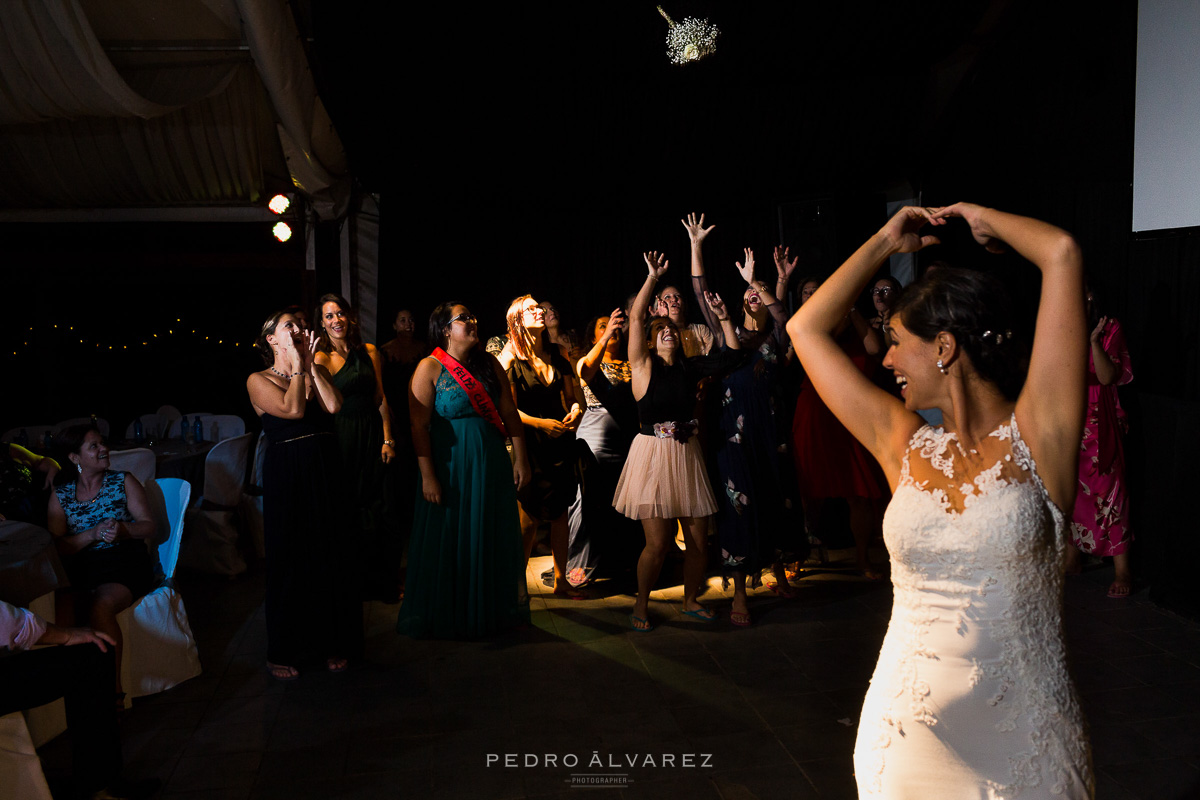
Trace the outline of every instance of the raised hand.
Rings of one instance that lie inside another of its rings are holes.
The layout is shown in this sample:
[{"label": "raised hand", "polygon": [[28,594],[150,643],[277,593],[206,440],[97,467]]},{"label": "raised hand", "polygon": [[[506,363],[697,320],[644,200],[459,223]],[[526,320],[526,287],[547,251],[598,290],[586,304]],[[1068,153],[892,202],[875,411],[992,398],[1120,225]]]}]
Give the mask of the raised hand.
[{"label": "raised hand", "polygon": [[753,283],[755,261],[752,249],[748,248],[744,248],[745,265],[741,262],[735,261],[736,266],[744,281],[748,284]]},{"label": "raised hand", "polygon": [[316,351],[320,340],[312,330],[307,330],[302,333],[302,346],[298,348],[301,356],[301,365],[300,370],[305,371],[309,370],[315,358]]},{"label": "raised hand", "polygon": [[704,299],[714,314],[718,321],[724,321],[729,318],[724,301],[718,294],[711,292],[705,292]]},{"label": "raised hand", "polygon": [[623,309],[619,307],[611,312],[604,334],[602,335],[605,340],[607,340],[614,336],[618,330],[622,330],[627,323],[626,315]]},{"label": "raised hand", "polygon": [[910,253],[941,242],[935,235],[919,235],[920,229],[926,225],[944,225],[946,221],[945,217],[937,215],[946,209],[929,209],[918,207],[904,206],[881,228],[881,233],[896,244],[900,253]]},{"label": "raised hand", "polygon": [[715,229],[715,225],[704,228],[704,213],[700,214],[698,220],[695,213],[690,213],[681,222],[687,231],[690,239],[693,244],[700,244],[712,230]]},{"label": "raised hand", "polygon": [[643,253],[644,259],[647,265],[649,275],[658,280],[664,276],[668,270],[669,262],[664,254],[660,254],[657,250]]},{"label": "raised hand", "polygon": [[790,249],[782,246],[776,246],[774,249],[774,258],[778,274],[784,280],[788,279],[793,272],[798,262],[798,257],[787,258],[790,254]]},{"label": "raised hand", "polygon": [[1096,327],[1091,331],[1090,338],[1091,343],[1096,344],[1102,343],[1104,333],[1108,320],[1109,319],[1105,316],[1101,317]]}]

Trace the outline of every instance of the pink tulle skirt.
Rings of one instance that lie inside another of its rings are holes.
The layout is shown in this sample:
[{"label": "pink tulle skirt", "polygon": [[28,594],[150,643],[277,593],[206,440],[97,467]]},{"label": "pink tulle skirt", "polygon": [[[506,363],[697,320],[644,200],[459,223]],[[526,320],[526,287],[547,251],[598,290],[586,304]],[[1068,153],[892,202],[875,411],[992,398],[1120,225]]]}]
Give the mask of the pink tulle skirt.
[{"label": "pink tulle skirt", "polygon": [[697,438],[692,436],[685,444],[670,438],[660,438],[640,433],[634,440],[616,489],[613,505],[618,512],[632,519],[664,519],[702,517],[715,513],[717,508]]}]

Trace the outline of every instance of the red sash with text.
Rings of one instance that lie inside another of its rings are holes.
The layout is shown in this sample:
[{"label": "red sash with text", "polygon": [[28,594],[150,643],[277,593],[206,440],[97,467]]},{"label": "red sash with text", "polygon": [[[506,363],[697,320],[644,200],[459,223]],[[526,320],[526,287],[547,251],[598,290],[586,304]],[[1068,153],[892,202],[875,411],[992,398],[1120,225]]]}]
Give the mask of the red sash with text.
[{"label": "red sash with text", "polygon": [[432,356],[438,360],[466,393],[473,407],[479,415],[498,429],[503,436],[508,436],[504,423],[495,405],[482,384],[472,375],[468,369],[438,346],[433,350]]}]

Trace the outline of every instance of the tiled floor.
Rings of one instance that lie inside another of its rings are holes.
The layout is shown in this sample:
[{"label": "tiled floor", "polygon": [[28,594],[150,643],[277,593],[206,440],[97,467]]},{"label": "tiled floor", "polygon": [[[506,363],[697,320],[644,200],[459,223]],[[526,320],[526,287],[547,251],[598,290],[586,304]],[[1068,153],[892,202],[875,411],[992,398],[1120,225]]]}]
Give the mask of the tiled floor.
[{"label": "tiled floor", "polygon": [[[680,616],[677,587],[654,594],[651,611],[658,628],[649,634],[628,630],[629,597],[615,593],[579,603],[536,594],[532,627],[501,638],[476,642],[417,642],[392,633],[397,606],[368,604],[368,662],[339,676],[311,670],[294,683],[276,683],[266,675],[261,575],[226,584],[191,579],[182,588],[205,667],[204,675],[167,693],[138,700],[121,724],[128,776],[162,778],[162,798],[475,798],[568,797],[786,799],[855,797],[851,758],[858,710],[883,636],[891,600],[890,587],[835,572],[817,572],[800,580],[801,598],[782,602],[764,588],[752,597],[753,628],[737,629],[727,622],[729,600],[716,579],[705,599],[726,613],[710,626]],[[1127,601],[1104,596],[1112,568],[1097,566],[1068,582],[1068,631],[1073,667],[1090,721],[1100,800],[1200,798],[1200,626],[1151,605],[1144,589]],[[625,774],[625,788],[571,789],[571,773]],[[49,777],[62,778],[68,753],[62,737],[41,750]],[[544,590],[534,579],[548,559],[535,559],[530,570],[532,592]]]}]

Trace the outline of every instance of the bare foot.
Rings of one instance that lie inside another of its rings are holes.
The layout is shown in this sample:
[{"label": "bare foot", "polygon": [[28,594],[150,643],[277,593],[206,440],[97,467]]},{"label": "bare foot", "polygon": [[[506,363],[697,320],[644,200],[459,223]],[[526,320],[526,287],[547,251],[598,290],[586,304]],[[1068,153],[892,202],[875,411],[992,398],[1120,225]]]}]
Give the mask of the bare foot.
[{"label": "bare foot", "polygon": [[295,667],[283,665],[277,665],[267,661],[267,668],[272,677],[279,681],[290,681],[299,678],[299,672]]},{"label": "bare foot", "polygon": [[1127,598],[1131,594],[1132,588],[1131,581],[1123,579],[1117,579],[1112,583],[1108,589],[1107,595],[1109,598],[1120,599]]},{"label": "bare foot", "polygon": [[572,600],[583,600],[587,598],[587,593],[572,586],[565,579],[556,583],[553,593],[556,596]]},{"label": "bare foot", "polygon": [[347,659],[338,657],[331,657],[326,660],[328,671],[332,673],[339,673],[345,671],[348,667],[348,663]]}]

